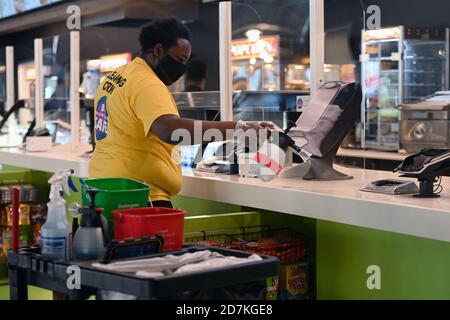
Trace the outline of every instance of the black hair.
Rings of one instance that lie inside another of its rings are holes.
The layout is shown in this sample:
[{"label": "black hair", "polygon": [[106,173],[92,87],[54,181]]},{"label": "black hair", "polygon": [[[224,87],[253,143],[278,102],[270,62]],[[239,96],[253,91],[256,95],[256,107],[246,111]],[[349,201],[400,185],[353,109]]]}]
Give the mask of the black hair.
[{"label": "black hair", "polygon": [[186,75],[186,79],[197,81],[201,80],[205,78],[206,78],[207,72],[207,67],[204,61],[198,58],[192,58],[187,64]]},{"label": "black hair", "polygon": [[153,48],[157,43],[161,43],[163,47],[168,48],[176,44],[178,39],[185,39],[189,41],[191,37],[189,29],[179,20],[175,17],[168,17],[155,20],[141,29],[139,37],[139,42],[141,47],[141,51],[145,52]]}]

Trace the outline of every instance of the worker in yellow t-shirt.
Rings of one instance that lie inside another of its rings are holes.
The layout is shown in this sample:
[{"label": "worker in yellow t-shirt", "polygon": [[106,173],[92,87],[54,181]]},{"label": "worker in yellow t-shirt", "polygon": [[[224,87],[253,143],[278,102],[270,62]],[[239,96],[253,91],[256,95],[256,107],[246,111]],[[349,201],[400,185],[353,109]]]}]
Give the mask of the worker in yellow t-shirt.
[{"label": "worker in yellow t-shirt", "polygon": [[[150,199],[154,206],[171,207],[170,197],[179,192],[182,182],[181,167],[176,157],[178,144],[194,145],[194,126],[197,121],[180,118],[175,101],[167,87],[179,79],[184,73],[191,53],[190,32],[177,18],[164,18],[153,22],[142,29],[139,38],[142,53],[131,62],[109,73],[101,83],[95,98],[95,132],[96,148],[90,163],[89,178],[122,177],[143,181],[151,186]],[[217,129],[226,137],[226,130],[235,129],[238,123],[232,121],[222,122],[212,121],[200,121],[202,133],[210,129]],[[259,130],[265,127],[272,127],[272,123],[245,122],[244,130],[252,129]],[[183,129],[190,133],[191,139],[173,138],[176,129]],[[201,144],[211,142],[202,135]]]}]

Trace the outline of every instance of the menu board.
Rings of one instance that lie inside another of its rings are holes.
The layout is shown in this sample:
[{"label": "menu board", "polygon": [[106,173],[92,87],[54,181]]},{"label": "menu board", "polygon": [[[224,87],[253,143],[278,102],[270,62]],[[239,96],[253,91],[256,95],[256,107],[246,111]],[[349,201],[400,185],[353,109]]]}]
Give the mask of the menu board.
[{"label": "menu board", "polygon": [[0,0],[0,19],[12,16],[48,5],[59,2],[64,0]]}]

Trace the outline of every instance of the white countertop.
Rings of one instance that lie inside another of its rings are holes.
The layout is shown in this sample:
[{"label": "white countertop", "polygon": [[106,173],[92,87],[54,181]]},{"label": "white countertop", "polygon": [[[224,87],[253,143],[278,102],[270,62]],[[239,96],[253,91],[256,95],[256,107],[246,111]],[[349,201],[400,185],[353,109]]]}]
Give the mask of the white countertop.
[{"label": "white countertop", "polygon": [[298,179],[277,179],[267,183],[257,179],[193,172],[185,172],[181,194],[200,198],[233,203],[241,205],[330,221],[434,239],[450,242],[450,178],[443,177],[442,182],[444,190],[440,198],[428,199],[418,199],[411,196],[394,196],[358,191],[372,181],[389,178],[400,179],[395,174],[383,171],[352,169],[336,166],[341,172],[355,176],[352,180],[326,182],[320,181],[306,181]]},{"label": "white countertop", "polygon": [[71,145],[58,145],[48,152],[26,152],[25,150],[16,148],[0,148],[0,164],[7,164],[30,169],[52,172],[54,172],[59,169],[74,169],[76,177],[88,177],[88,172],[89,158],[85,157],[84,154],[93,148],[89,145],[80,145],[77,149],[73,150]]},{"label": "white countertop", "polygon": [[[444,177],[441,182],[444,188],[441,198],[429,199],[419,199],[408,196],[394,196],[362,192],[358,190],[372,181],[388,178],[398,178],[395,174],[388,172],[337,167],[341,171],[355,177],[351,180],[326,182],[306,181],[299,179],[276,179],[270,182],[264,182],[257,179],[190,171],[183,172],[183,185],[181,195],[263,209],[347,224],[446,241],[450,242],[450,178]],[[0,149],[0,163],[14,165],[32,169],[52,172],[60,168],[73,168],[79,177],[86,177],[89,160],[82,155],[91,148],[85,145],[74,151],[68,146],[59,146],[50,152],[40,153],[30,153],[16,149]]]}]

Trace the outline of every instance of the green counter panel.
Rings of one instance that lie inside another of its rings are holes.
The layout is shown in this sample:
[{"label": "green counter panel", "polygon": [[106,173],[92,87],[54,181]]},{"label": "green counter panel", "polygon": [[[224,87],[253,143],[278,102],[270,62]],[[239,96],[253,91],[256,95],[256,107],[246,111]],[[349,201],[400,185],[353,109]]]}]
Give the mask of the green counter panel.
[{"label": "green counter panel", "polygon": [[237,228],[241,228],[247,226],[257,226],[261,225],[261,214],[258,212],[240,212],[236,213],[214,214],[206,215],[188,216],[185,220],[185,233],[204,231],[210,230],[221,230]]},{"label": "green counter panel", "polygon": [[[318,299],[450,299],[450,243],[409,236],[317,220],[316,224],[317,240],[317,283]],[[367,285],[367,279],[371,275],[367,273],[367,266],[375,265],[380,267],[381,289],[368,290]]]},{"label": "green counter panel", "polygon": [[188,211],[188,215],[201,215],[217,213],[230,213],[237,212],[241,211],[241,206],[230,204],[222,203],[206,200],[201,200],[189,197],[177,195],[177,196],[172,197],[171,201],[174,207]]}]

